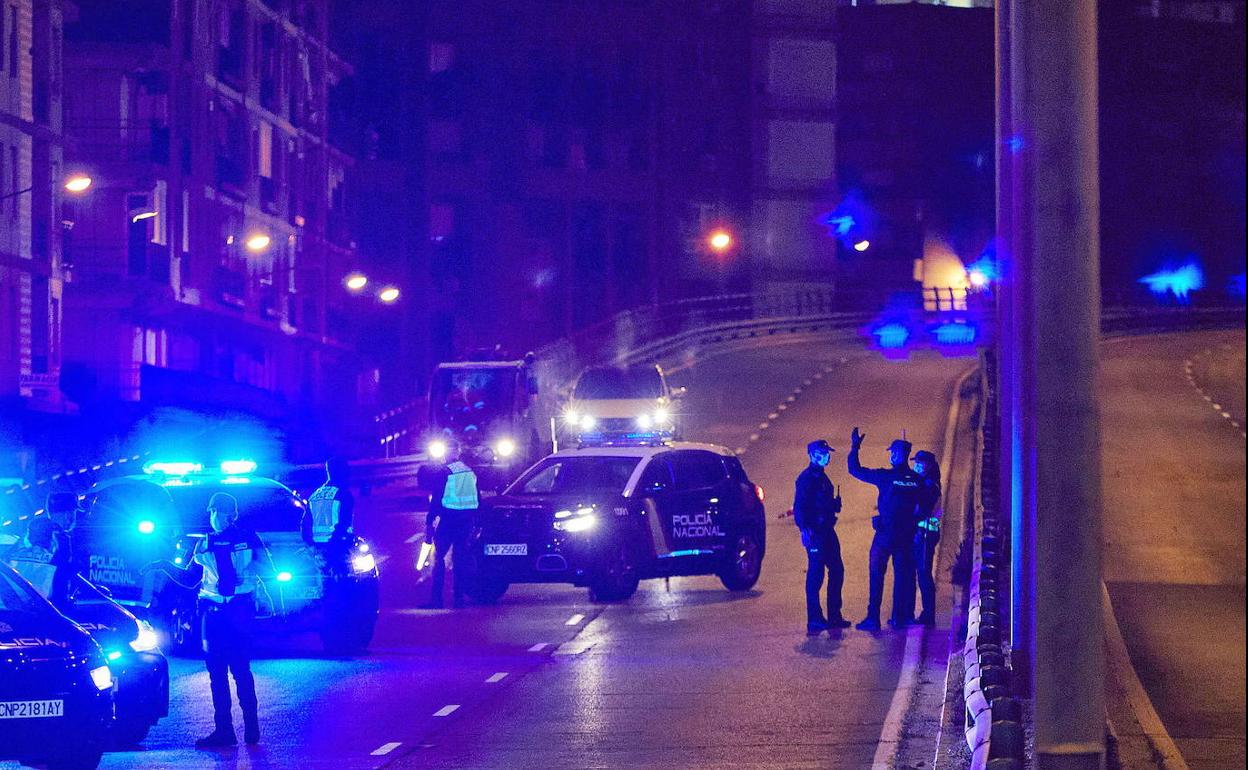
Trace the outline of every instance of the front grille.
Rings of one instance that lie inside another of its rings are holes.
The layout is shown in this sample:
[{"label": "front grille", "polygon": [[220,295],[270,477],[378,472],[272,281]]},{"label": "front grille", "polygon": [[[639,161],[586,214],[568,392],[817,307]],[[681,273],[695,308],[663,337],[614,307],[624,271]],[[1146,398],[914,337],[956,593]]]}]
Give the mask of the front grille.
[{"label": "front grille", "polygon": [[529,531],[541,529],[545,530],[549,529],[552,516],[551,512],[538,508],[508,508],[504,507],[494,509],[495,521],[499,526],[509,531]]}]

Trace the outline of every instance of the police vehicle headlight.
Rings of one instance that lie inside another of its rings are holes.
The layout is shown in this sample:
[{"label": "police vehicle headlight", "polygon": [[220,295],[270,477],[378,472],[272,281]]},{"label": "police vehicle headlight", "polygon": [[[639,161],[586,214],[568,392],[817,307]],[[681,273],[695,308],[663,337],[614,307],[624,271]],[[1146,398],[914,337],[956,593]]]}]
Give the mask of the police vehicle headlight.
[{"label": "police vehicle headlight", "polygon": [[567,532],[578,532],[587,530],[593,527],[596,522],[593,508],[583,506],[572,510],[561,510],[556,512],[554,526],[556,530]]},{"label": "police vehicle headlight", "polygon": [[288,571],[279,571],[275,577],[277,582],[283,582],[281,583],[291,582],[293,579],[293,574]]},{"label": "police vehicle headlight", "polygon": [[580,424],[581,416],[574,411],[567,411],[564,415],[564,420],[567,425],[574,427],[578,426]]},{"label": "police vehicle headlight", "polygon": [[637,427],[643,430],[648,430],[652,428],[654,422],[650,415],[644,414],[638,417],[636,421]]},{"label": "police vehicle headlight", "polygon": [[499,457],[508,458],[513,456],[517,449],[515,441],[509,438],[503,438],[496,443],[494,448],[495,452]]},{"label": "police vehicle headlight", "polygon": [[431,458],[438,460],[445,458],[448,452],[448,444],[444,441],[436,440],[429,443],[427,448],[428,454]]},{"label": "police vehicle headlight", "polygon": [[155,532],[156,526],[154,521],[145,519],[138,522],[137,527],[138,532],[146,535]]},{"label": "police vehicle headlight", "polygon": [[140,620],[137,637],[129,643],[130,648],[136,652],[150,652],[157,649],[159,643],[159,639],[157,634],[153,627],[145,620]]},{"label": "police vehicle headlight", "polygon": [[662,425],[668,423],[670,419],[670,413],[665,409],[657,409],[654,414],[654,422],[659,425]]},{"label": "police vehicle headlight", "polygon": [[351,560],[352,569],[356,574],[372,572],[376,567],[376,561],[374,557],[371,553],[363,553],[355,555]]},{"label": "police vehicle headlight", "polygon": [[597,424],[597,419],[591,415],[583,415],[579,421],[579,425],[582,430],[592,430]]},{"label": "police vehicle headlight", "polygon": [[98,689],[102,691],[109,690],[112,686],[113,680],[110,668],[106,664],[92,669],[90,673],[91,680]]}]

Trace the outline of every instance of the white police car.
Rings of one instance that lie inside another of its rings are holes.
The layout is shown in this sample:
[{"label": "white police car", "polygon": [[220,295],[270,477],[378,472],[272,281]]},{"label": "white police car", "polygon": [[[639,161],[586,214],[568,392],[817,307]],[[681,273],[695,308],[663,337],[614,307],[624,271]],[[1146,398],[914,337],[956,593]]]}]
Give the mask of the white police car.
[{"label": "white police car", "polygon": [[730,451],[717,445],[678,442],[654,445],[588,447],[557,452],[536,463],[500,495],[483,501],[472,543],[474,570],[470,595],[479,602],[496,602],[513,582],[564,582],[588,587],[595,601],[624,600],[633,594],[641,579],[682,575],[717,575],[730,591],[750,590],[759,577],[765,550],[765,516],[762,490],[749,479],[739,459]]}]

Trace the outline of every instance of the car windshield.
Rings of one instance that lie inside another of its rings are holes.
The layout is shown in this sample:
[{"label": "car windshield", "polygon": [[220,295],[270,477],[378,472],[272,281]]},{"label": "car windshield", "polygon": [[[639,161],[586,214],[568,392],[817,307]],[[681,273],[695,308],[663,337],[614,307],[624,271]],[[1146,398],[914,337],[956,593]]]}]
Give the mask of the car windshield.
[{"label": "car windshield", "polygon": [[15,577],[12,571],[6,566],[0,564],[0,611],[10,611],[35,612],[45,608],[45,605],[33,591],[19,579]]},{"label": "car windshield", "polygon": [[596,367],[587,369],[578,380],[574,390],[574,399],[579,400],[658,398],[662,395],[662,382],[658,371],[654,366],[627,369],[608,367]]},{"label": "car windshield", "polygon": [[459,434],[473,427],[481,436],[489,433],[497,424],[507,421],[513,409],[517,371],[509,368],[491,368],[466,370],[442,369],[435,373],[431,391],[431,415],[434,425],[442,430],[448,428]]},{"label": "car windshield", "polygon": [[608,457],[582,457],[548,458],[527,473],[507,490],[507,494],[522,495],[559,495],[601,493],[622,494],[629,479],[640,461],[639,457],[612,456]]},{"label": "car windshield", "polygon": [[229,494],[237,500],[240,514],[239,523],[256,532],[291,532],[299,530],[303,509],[298,500],[292,493],[281,487],[251,482],[226,485],[211,484],[168,488],[186,528],[191,531],[206,531],[210,526],[207,505],[212,494],[220,492]]}]

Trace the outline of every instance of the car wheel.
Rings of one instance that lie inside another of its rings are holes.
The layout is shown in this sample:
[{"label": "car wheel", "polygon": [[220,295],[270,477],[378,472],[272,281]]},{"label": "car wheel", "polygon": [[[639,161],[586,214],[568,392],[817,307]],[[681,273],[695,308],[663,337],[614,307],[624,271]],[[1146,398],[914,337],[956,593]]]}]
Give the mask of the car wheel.
[{"label": "car wheel", "polygon": [[638,574],[625,548],[621,547],[602,572],[589,586],[589,595],[592,602],[610,602],[628,600],[636,591],[639,584]]},{"label": "car wheel", "polygon": [[722,583],[731,591],[745,591],[751,589],[759,579],[763,554],[761,543],[754,533],[741,533],[735,539],[732,550],[726,555],[726,562],[719,574]]},{"label": "car wheel", "polygon": [[81,743],[71,748],[63,748],[47,758],[46,763],[48,770],[95,770],[99,765],[102,759],[103,747],[99,742],[90,741]]}]

